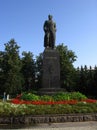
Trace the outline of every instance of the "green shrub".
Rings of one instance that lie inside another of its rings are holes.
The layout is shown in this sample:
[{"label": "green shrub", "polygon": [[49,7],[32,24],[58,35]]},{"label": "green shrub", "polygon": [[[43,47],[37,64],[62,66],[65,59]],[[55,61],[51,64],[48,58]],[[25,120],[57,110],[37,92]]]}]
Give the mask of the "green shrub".
[{"label": "green shrub", "polygon": [[39,100],[39,96],[35,94],[29,93],[23,93],[21,97],[21,99],[26,100],[30,100],[35,101]]},{"label": "green shrub", "polygon": [[0,116],[8,116],[12,115],[10,116],[25,115],[37,115],[52,114],[63,114],[78,113],[97,113],[97,103],[84,103],[80,102],[74,105],[68,105],[70,104],[65,105],[61,104],[57,105],[59,104],[55,105],[36,105],[28,104],[30,105],[22,104],[18,104],[20,105],[4,102],[0,102]]},{"label": "green shrub", "polygon": [[52,96],[47,95],[39,96],[35,94],[31,93],[23,93],[21,97],[21,99],[26,100],[34,100],[35,101],[39,100],[50,101],[54,101],[52,100],[56,101],[69,100],[78,100],[87,99],[87,97],[81,93],[79,92],[70,92],[72,93],[66,92],[60,92],[58,93],[57,93]]},{"label": "green shrub", "polygon": [[60,93],[56,93],[53,97],[53,98],[55,101],[64,100],[74,100],[72,99],[77,100],[87,99],[87,97],[81,93],[79,92],[71,92],[73,93],[65,92],[58,92]]},{"label": "green shrub", "polygon": [[79,92],[73,92],[69,94],[70,98],[71,99],[78,100],[87,99],[87,97],[81,93]]},{"label": "green shrub", "polygon": [[54,100],[56,101],[65,100],[69,100],[70,99],[69,94],[70,93],[65,92],[67,93],[63,92],[58,92],[60,93],[56,93],[53,97]]},{"label": "green shrub", "polygon": [[47,101],[53,101],[53,97],[48,95],[44,95],[40,97],[40,100]]}]

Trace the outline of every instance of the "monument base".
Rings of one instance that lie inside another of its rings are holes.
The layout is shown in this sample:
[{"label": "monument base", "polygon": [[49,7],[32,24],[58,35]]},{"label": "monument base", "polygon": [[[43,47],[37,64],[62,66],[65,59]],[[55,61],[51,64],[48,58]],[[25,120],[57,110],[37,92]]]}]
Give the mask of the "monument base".
[{"label": "monument base", "polygon": [[44,94],[51,95],[57,92],[62,91],[62,89],[60,87],[60,61],[59,52],[58,54],[57,50],[49,48],[47,48],[44,50],[43,57],[43,68],[42,83],[42,87],[39,91],[40,94]]},{"label": "monument base", "polygon": [[39,95],[53,95],[59,92],[65,92],[65,90],[61,88],[41,88],[38,92]]}]

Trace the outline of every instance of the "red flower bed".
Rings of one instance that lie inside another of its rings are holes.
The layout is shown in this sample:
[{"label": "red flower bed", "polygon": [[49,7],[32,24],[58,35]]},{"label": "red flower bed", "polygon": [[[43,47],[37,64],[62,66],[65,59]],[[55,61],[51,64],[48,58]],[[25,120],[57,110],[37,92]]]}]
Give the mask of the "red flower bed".
[{"label": "red flower bed", "polygon": [[61,104],[68,104],[73,105],[78,103],[79,102],[93,103],[96,103],[97,101],[97,100],[90,99],[80,100],[82,101],[72,100],[56,101],[41,101],[43,100],[35,101],[28,101],[22,100],[20,99],[21,95],[18,95],[16,98],[11,100],[12,103],[15,104],[27,104],[40,105],[48,105]]},{"label": "red flower bed", "polygon": [[63,101],[28,101],[16,99],[11,100],[12,103],[17,104],[27,104],[40,105],[48,105],[61,104],[72,104],[72,105],[77,103],[78,101],[77,100],[73,100]]},{"label": "red flower bed", "polygon": [[[68,104],[73,105],[78,103],[78,101],[77,100],[73,100],[61,101],[40,101],[42,100],[38,101],[28,101],[16,99],[11,100],[12,103],[17,104],[27,104],[40,105],[48,105],[61,104]],[[87,99],[85,100],[81,100],[80,102],[92,103],[96,103],[97,101],[97,100]]]},{"label": "red flower bed", "polygon": [[84,99],[86,100],[81,100],[82,102],[91,103],[96,103],[97,101],[97,100],[91,99]]}]

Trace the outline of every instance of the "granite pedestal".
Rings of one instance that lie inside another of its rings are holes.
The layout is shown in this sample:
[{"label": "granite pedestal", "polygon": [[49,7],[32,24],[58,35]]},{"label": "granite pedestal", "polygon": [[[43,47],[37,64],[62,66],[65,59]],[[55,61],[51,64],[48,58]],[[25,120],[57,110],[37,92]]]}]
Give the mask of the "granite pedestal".
[{"label": "granite pedestal", "polygon": [[41,93],[39,94],[46,94],[51,95],[62,90],[60,87],[60,61],[59,52],[58,54],[57,50],[49,48],[47,48],[44,50],[43,57],[43,68],[42,83],[42,87],[39,92]]}]

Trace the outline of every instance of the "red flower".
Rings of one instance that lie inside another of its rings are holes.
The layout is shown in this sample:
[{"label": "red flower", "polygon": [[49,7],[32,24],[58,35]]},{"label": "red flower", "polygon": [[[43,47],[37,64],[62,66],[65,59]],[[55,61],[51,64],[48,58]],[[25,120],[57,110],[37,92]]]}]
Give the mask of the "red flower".
[{"label": "red flower", "polygon": [[87,99],[83,100],[80,101],[84,102],[91,103],[96,103],[97,101],[97,100],[91,99]]},{"label": "red flower", "polygon": [[[27,104],[40,105],[48,105],[61,104],[65,104],[63,105],[68,104],[73,105],[78,103],[78,101],[76,100],[71,100],[57,101],[40,101],[42,100],[36,101],[29,101],[21,100],[17,98],[13,99],[10,101],[15,104]],[[90,99],[87,99],[79,101],[81,102],[94,103],[96,103],[97,101],[97,100]]]},{"label": "red flower", "polygon": [[20,104],[20,100],[18,99],[12,99],[11,102],[15,104]]}]

